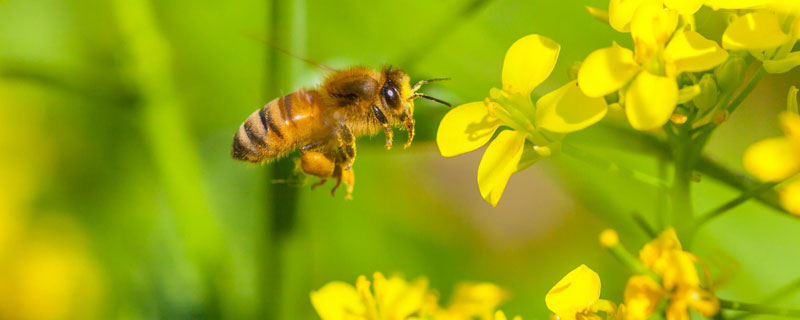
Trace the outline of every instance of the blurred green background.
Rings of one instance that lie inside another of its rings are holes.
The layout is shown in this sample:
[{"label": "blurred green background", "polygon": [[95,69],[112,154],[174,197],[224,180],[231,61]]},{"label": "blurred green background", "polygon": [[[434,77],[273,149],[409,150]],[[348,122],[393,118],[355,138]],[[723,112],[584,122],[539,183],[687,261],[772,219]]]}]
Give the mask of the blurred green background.
[{"label": "blurred green background", "polygon": [[[0,2],[0,319],[316,319],[307,294],[333,279],[353,282],[358,275],[379,272],[428,277],[446,301],[452,287],[460,280],[491,281],[509,289],[513,297],[501,308],[526,319],[547,319],[544,293],[565,274],[583,262],[602,275],[604,298],[619,301],[628,271],[597,245],[597,233],[606,227],[618,229],[627,248],[637,251],[648,238],[630,218],[637,211],[655,224],[655,215],[665,207],[663,191],[564,156],[548,159],[513,177],[499,205],[493,209],[481,199],[475,179],[481,151],[453,158],[441,158],[434,143],[437,124],[447,109],[421,100],[416,107],[418,137],[410,149],[383,150],[383,136],[359,138],[354,201],[328,195],[329,186],[309,191],[310,180],[274,168],[292,167],[291,159],[275,165],[253,166],[229,158],[232,135],[251,112],[276,96],[319,83],[325,72],[272,50],[265,40],[332,67],[391,65],[405,69],[414,80],[450,76],[454,81],[427,86],[425,92],[457,104],[483,99],[492,86],[499,86],[504,51],[518,38],[536,32],[562,44],[560,59],[552,76],[533,94],[539,96],[567,82],[567,69],[592,51],[617,41],[630,46],[629,35],[619,34],[587,15],[583,6],[607,7],[606,1],[458,0],[436,1],[288,1],[8,0]],[[751,201],[703,228],[692,249],[715,270],[721,297],[756,302],[800,276],[800,222]],[[741,170],[740,155],[748,144],[780,133],[776,120],[790,84],[798,85],[799,72],[767,77],[747,102],[713,138],[708,154],[723,164]],[[602,123],[569,139],[603,157],[657,176],[666,166],[655,158],[626,150],[627,140],[605,133]],[[703,212],[738,195],[735,190],[704,177],[694,191],[697,212]],[[793,293],[774,303],[800,307],[800,294]]]}]

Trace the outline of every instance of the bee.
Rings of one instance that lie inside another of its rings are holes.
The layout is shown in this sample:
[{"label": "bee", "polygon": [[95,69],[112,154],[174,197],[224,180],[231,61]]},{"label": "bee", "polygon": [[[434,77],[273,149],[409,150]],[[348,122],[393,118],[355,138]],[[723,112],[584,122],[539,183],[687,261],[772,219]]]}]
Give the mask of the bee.
[{"label": "bee", "polygon": [[346,198],[351,198],[354,184],[353,164],[356,156],[356,138],[363,135],[374,135],[383,129],[387,150],[392,147],[393,127],[402,126],[408,131],[408,139],[404,146],[409,147],[414,137],[414,98],[424,98],[449,106],[445,101],[417,92],[423,84],[449,79],[442,78],[418,81],[412,88],[409,76],[402,70],[385,67],[380,70],[358,67],[334,71],[326,77],[319,89],[301,89],[270,101],[264,107],[254,111],[240,126],[234,137],[231,154],[234,159],[255,163],[264,163],[281,157],[299,148],[300,152],[300,166],[303,172],[320,178],[319,182],[312,185],[312,189],[323,184],[330,178],[337,180],[331,192],[332,196],[343,181],[346,186]]}]

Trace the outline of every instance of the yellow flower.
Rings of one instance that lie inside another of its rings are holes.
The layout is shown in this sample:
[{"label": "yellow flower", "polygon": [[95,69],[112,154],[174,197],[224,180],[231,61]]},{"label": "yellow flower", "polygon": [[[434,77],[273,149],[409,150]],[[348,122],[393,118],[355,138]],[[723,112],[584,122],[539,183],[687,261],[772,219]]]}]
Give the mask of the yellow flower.
[{"label": "yellow flower", "polygon": [[[531,92],[549,76],[555,66],[560,49],[560,45],[548,38],[533,33],[518,40],[507,50],[502,71],[503,89],[491,89],[489,97],[483,101],[473,102],[458,106],[447,113],[440,124],[437,134],[437,144],[442,155],[448,157],[475,150],[489,142],[501,125],[512,130],[502,130],[489,145],[478,168],[478,184],[482,197],[493,206],[497,204],[511,175],[550,154],[564,134],[582,129],[599,121],[607,113],[607,105],[602,97],[589,98],[579,90],[575,81],[570,82],[558,89],[543,96],[534,105],[530,96]],[[525,150],[526,141],[530,142],[535,147]]]},{"label": "yellow flower", "polygon": [[[785,73],[800,64],[800,51],[791,52],[800,35],[800,2],[793,0],[784,0],[760,1],[750,0],[748,1],[733,1],[733,3],[750,8],[755,8],[759,10],[744,14],[734,19],[726,29],[722,38],[723,47],[730,50],[747,50],[755,57],[763,62],[763,66],[766,71],[772,73]],[[787,30],[781,27],[792,18],[792,24]],[[719,4],[724,7],[731,7],[731,4]]]},{"label": "yellow flower", "polygon": [[365,276],[361,276],[357,279],[355,287],[344,282],[331,282],[310,294],[312,304],[322,320],[395,320],[408,319],[414,316],[418,316],[429,294],[427,279],[419,279],[410,283],[398,276],[393,276],[388,279],[377,271],[373,276],[372,290],[370,290],[370,283]]},{"label": "yellow flower", "polygon": [[693,12],[699,7],[695,1],[665,1],[669,5],[677,9],[665,9],[660,1],[652,0],[633,1],[612,0],[609,7],[610,24],[618,30],[629,29],[634,40],[634,51],[622,47],[614,43],[609,47],[594,51],[585,59],[578,73],[578,82],[581,89],[588,97],[600,97],[619,91],[624,102],[628,119],[632,127],[639,130],[650,130],[661,126],[667,122],[678,103],[679,95],[679,88],[675,78],[682,73],[706,71],[719,65],[728,58],[728,53],[715,42],[707,39],[695,31],[682,29],[675,32],[678,22],[678,11]]},{"label": "yellow flower", "polygon": [[616,307],[609,301],[600,299],[601,283],[599,276],[591,269],[585,265],[581,265],[562,278],[547,294],[545,299],[548,309],[553,312],[558,320],[580,320],[601,319],[594,313],[601,311],[611,314],[615,313]]},{"label": "yellow flower", "polygon": [[[662,5],[682,15],[692,15],[698,11],[705,1],[701,0],[665,0],[661,1],[653,0],[610,0],[608,9],[609,17],[609,24],[616,30],[620,32],[630,32],[632,28],[632,21],[636,19],[637,11],[642,5],[655,6],[659,7]],[[671,16],[675,13],[669,13]]]},{"label": "yellow flower", "polygon": [[663,299],[668,299],[667,320],[688,320],[688,307],[707,317],[713,316],[719,309],[719,302],[713,294],[702,286],[694,263],[699,260],[689,252],[683,251],[674,229],[670,228],[644,246],[639,255],[643,264],[654,272],[660,277],[661,283],[657,283],[652,277],[644,275],[637,275],[630,277],[624,292],[627,320],[643,320],[649,318]]},{"label": "yellow flower", "polygon": [[646,320],[654,311],[666,294],[659,284],[654,281],[651,277],[643,275],[633,275],[627,282],[624,293],[624,298],[626,309],[626,320]]},{"label": "yellow flower", "polygon": [[492,319],[498,305],[508,298],[508,292],[502,288],[492,283],[483,282],[481,283],[461,283],[456,288],[450,302],[446,308],[440,308],[436,307],[431,313],[436,320],[468,320],[476,318],[488,320]]},{"label": "yellow flower", "polygon": [[[785,136],[764,139],[750,146],[745,152],[743,159],[744,166],[749,172],[764,181],[777,182],[790,178],[800,172],[800,115],[786,111],[780,117]],[[792,183],[780,190],[780,199],[783,207],[793,214],[800,216],[800,181]],[[790,103],[796,103],[796,95],[790,95]]]},{"label": "yellow flower", "polygon": [[[495,314],[493,319],[496,320],[507,320],[507,318],[503,312],[498,310]],[[512,320],[521,320],[523,319],[519,316],[515,316]]]}]

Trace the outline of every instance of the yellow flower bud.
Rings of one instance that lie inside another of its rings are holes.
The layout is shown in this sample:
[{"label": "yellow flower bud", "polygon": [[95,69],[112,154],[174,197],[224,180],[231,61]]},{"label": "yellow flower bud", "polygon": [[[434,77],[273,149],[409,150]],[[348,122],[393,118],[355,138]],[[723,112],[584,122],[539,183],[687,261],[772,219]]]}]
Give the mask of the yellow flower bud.
[{"label": "yellow flower bud", "polygon": [[619,238],[618,234],[615,230],[611,229],[606,229],[601,232],[599,237],[601,245],[606,248],[610,248],[616,246],[619,242]]}]

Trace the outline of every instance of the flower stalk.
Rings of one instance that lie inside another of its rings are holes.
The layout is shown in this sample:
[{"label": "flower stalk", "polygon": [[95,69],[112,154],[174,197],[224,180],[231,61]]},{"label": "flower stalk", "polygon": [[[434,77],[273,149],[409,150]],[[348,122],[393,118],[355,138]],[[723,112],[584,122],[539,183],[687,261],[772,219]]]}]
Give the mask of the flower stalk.
[{"label": "flower stalk", "polygon": [[720,299],[720,306],[722,309],[742,311],[755,314],[759,314],[783,316],[796,318],[800,318],[800,309],[785,308],[781,307],[759,304],[742,302]]}]

